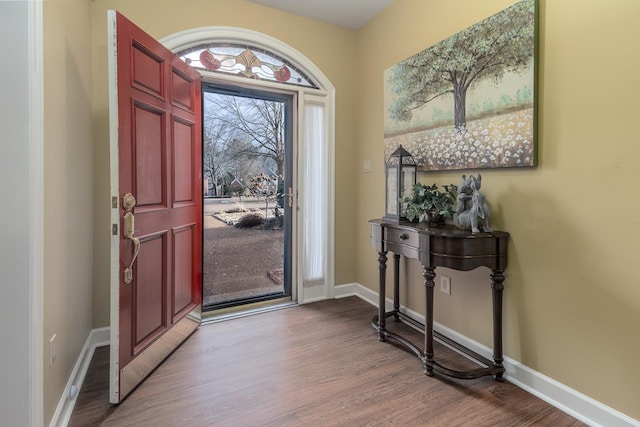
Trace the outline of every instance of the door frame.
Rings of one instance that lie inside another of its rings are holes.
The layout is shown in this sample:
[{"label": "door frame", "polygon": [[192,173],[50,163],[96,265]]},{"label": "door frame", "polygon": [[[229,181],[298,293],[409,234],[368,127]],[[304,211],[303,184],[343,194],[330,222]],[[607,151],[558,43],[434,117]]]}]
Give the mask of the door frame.
[{"label": "door frame", "polygon": [[16,3],[15,7],[3,9],[3,22],[12,22],[8,29],[21,36],[4,40],[5,44],[18,49],[21,55],[13,60],[22,64],[22,70],[10,70],[3,76],[20,76],[11,83],[23,92],[23,99],[15,100],[14,115],[1,118],[0,123],[7,126],[8,137],[4,141],[5,152],[28,152],[27,156],[14,158],[15,169],[21,171],[12,177],[18,182],[2,195],[8,200],[14,200],[15,208],[24,211],[24,216],[16,222],[16,231],[29,230],[25,235],[15,234],[16,238],[8,239],[7,245],[19,243],[14,249],[18,254],[27,254],[28,271],[17,265],[9,271],[3,271],[3,278],[16,284],[5,291],[12,297],[1,302],[0,307],[23,307],[13,319],[12,334],[5,338],[11,343],[6,360],[21,362],[12,366],[16,375],[5,379],[4,387],[12,390],[12,397],[4,402],[2,408],[11,408],[5,418],[31,426],[43,426],[44,418],[44,254],[44,86],[43,29],[43,0]]},{"label": "door frame", "polygon": [[321,70],[300,52],[283,42],[268,35],[243,28],[219,26],[194,28],[169,35],[158,40],[172,52],[178,52],[196,46],[214,42],[246,43],[278,54],[293,63],[318,85],[319,89],[244,78],[236,76],[199,70],[203,83],[210,81],[271,91],[293,92],[297,94],[297,102],[294,123],[296,127],[294,135],[294,173],[297,189],[304,188],[306,177],[302,166],[305,154],[304,131],[304,116],[305,106],[309,104],[322,104],[325,112],[325,149],[326,161],[324,175],[326,192],[322,205],[326,210],[326,244],[324,251],[324,263],[323,280],[305,284],[303,279],[304,247],[305,231],[302,226],[306,214],[304,210],[305,193],[298,191],[294,191],[297,195],[296,211],[293,234],[293,257],[298,260],[292,264],[292,279],[296,281],[292,289],[292,299],[302,304],[334,297],[335,279],[335,88]]}]

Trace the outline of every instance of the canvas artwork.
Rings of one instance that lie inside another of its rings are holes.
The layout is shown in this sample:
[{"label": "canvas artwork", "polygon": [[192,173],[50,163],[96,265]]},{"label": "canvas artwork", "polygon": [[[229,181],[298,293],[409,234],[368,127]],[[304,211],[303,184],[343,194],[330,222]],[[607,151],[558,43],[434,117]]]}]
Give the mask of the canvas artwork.
[{"label": "canvas artwork", "polygon": [[420,171],[515,167],[530,167],[536,165],[536,73],[537,0],[524,0],[418,53],[384,71],[385,109],[385,159],[401,144],[412,154]]}]

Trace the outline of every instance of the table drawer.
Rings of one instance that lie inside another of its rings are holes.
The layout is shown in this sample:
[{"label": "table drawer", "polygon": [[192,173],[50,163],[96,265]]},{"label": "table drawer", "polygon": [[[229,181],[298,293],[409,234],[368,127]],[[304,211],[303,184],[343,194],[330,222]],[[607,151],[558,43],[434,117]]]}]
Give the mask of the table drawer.
[{"label": "table drawer", "polygon": [[386,228],[386,241],[390,243],[397,243],[403,245],[409,246],[415,248],[419,248],[419,233],[415,231],[403,229],[396,229]]}]

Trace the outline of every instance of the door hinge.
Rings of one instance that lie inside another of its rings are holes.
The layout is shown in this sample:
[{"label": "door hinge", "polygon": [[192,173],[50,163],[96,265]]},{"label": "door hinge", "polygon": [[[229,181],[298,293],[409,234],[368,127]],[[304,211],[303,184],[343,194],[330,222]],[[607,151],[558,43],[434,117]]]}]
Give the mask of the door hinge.
[{"label": "door hinge", "polygon": [[114,236],[118,235],[118,224],[112,224],[112,235],[114,235]]},{"label": "door hinge", "polygon": [[112,196],[112,207],[113,209],[117,209],[118,207],[118,197],[116,196]]}]

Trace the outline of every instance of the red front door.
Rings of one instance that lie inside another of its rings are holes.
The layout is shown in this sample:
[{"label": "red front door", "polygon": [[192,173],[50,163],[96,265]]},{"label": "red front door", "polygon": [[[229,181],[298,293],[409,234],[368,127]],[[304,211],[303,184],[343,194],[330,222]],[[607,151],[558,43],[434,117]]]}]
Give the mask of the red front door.
[{"label": "red front door", "polygon": [[110,85],[110,113],[113,235],[112,242],[111,319],[111,403],[118,403],[198,327],[200,321],[202,266],[201,260],[202,212],[201,141],[201,91],[199,74],[158,42],[117,12],[109,11]]}]

